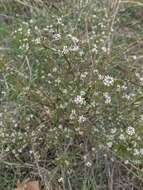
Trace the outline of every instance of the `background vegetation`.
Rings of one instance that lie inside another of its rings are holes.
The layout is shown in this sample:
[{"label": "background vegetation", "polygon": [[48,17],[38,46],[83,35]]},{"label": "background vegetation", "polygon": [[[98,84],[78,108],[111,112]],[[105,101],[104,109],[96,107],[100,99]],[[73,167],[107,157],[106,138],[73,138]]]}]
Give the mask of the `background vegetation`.
[{"label": "background vegetation", "polygon": [[33,1],[7,0],[0,0],[0,110],[0,184],[1,190],[14,190],[17,179],[33,178],[38,179],[46,190],[113,190],[142,190],[143,172],[143,146],[142,142],[143,130],[143,32],[143,1],[105,0],[67,0],[51,1],[37,0]]}]

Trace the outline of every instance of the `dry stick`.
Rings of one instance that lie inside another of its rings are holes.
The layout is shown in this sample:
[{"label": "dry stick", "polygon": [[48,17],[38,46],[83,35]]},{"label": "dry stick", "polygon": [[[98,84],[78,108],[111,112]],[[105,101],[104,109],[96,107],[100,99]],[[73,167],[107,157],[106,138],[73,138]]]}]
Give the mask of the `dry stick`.
[{"label": "dry stick", "polygon": [[35,166],[31,164],[25,163],[21,164],[8,162],[6,161],[0,161],[2,163],[6,165],[17,167],[22,168],[26,168],[24,167],[29,168],[34,168]]},{"label": "dry stick", "polygon": [[29,61],[28,57],[26,55],[25,59],[29,70],[29,87],[32,79],[32,72]]},{"label": "dry stick", "polygon": [[111,5],[115,7],[114,10],[115,8],[114,13],[112,16],[112,19],[109,31],[108,40],[108,53],[107,51],[108,55],[109,55],[111,51],[112,41],[112,31],[115,23],[116,17],[118,13],[121,1],[121,0],[114,1],[114,3],[115,4]]},{"label": "dry stick", "polygon": [[142,3],[138,1],[126,0],[125,1],[121,1],[121,3],[126,4],[124,3],[129,3],[134,4],[138,6],[143,6],[143,3]]},{"label": "dry stick", "polygon": [[111,0],[112,5],[111,3],[111,8],[115,9],[114,10],[114,14],[112,16],[112,20],[110,26],[108,38],[108,53],[107,51],[108,55],[109,55],[111,51],[112,39],[111,40],[112,36],[112,32],[115,22],[116,17],[118,13],[120,2],[120,0],[119,1],[117,0],[118,1],[114,1],[112,2]]},{"label": "dry stick", "polygon": [[89,35],[88,28],[88,20],[86,17],[85,22],[85,24],[86,36],[88,44],[88,48],[90,53],[90,57],[93,68],[94,68],[94,64],[93,57],[91,52],[91,48]]},{"label": "dry stick", "polygon": [[0,51],[10,51],[11,49],[12,48],[0,47]]},{"label": "dry stick", "polygon": [[[130,169],[122,162],[122,158],[119,156],[117,156],[117,155],[114,151],[110,149],[109,151],[113,154],[111,155],[113,155],[118,159],[118,163],[119,163],[125,168],[129,171],[140,180],[143,182],[143,179],[138,176],[135,172]],[[130,162],[129,161],[129,165],[133,167],[132,168],[136,169],[135,170],[143,173],[142,170],[142,169],[137,168],[137,167]]]},{"label": "dry stick", "polygon": [[52,176],[50,176],[49,182],[49,186],[50,188],[50,184],[52,180],[57,173],[59,169],[57,166],[54,170],[54,173],[53,171]]},{"label": "dry stick", "polygon": [[71,183],[69,178],[68,178],[69,190],[73,190],[72,189]]},{"label": "dry stick", "polygon": [[63,190],[66,190],[65,179],[64,181],[65,177],[65,168],[64,171],[62,169],[61,171],[63,179],[62,186],[63,186]]},{"label": "dry stick", "polygon": [[24,6],[31,7],[29,8],[34,8],[34,7],[28,4],[29,3],[22,0],[16,0],[16,2]]},{"label": "dry stick", "polygon": [[140,38],[135,41],[129,44],[127,48],[125,49],[124,54],[128,53],[130,50],[133,50],[131,49],[139,45],[143,45],[143,38]]},{"label": "dry stick", "polygon": [[114,169],[114,164],[113,167],[111,167],[109,162],[111,161],[111,152],[110,154],[109,150],[107,150],[107,154],[108,156],[106,160],[107,165],[108,179],[108,188],[109,190],[113,190],[113,183]]},{"label": "dry stick", "polygon": [[38,160],[35,154],[35,150],[33,144],[32,145],[32,149],[35,161],[36,166],[38,171],[39,177],[40,175],[41,180],[43,180],[46,188],[46,190],[50,190],[49,187],[49,185],[46,181],[41,172],[40,166],[39,165]]}]

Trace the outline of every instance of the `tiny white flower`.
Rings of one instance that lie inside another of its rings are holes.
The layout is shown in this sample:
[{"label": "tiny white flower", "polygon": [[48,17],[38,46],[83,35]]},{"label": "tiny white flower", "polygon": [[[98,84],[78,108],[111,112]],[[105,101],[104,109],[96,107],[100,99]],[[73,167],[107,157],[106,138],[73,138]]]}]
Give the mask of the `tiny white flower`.
[{"label": "tiny white flower", "polygon": [[95,147],[92,147],[92,151],[95,152],[96,151]]},{"label": "tiny white flower", "polygon": [[67,89],[63,89],[63,93],[66,94],[68,93],[68,90]]},{"label": "tiny white flower", "polygon": [[74,110],[72,110],[70,115],[70,119],[73,120],[74,119],[76,115],[76,111]]},{"label": "tiny white flower", "polygon": [[97,49],[97,45],[95,43],[91,51],[94,53],[97,53],[98,51]]},{"label": "tiny white flower", "polygon": [[124,84],[122,87],[123,90],[127,90],[128,87]]},{"label": "tiny white flower", "polygon": [[74,51],[72,52],[77,51],[79,50],[79,46],[76,45],[72,47],[71,46],[70,51]]},{"label": "tiny white flower", "polygon": [[113,134],[116,133],[117,129],[116,128],[112,128],[114,129],[111,129],[111,133]]},{"label": "tiny white flower", "polygon": [[82,114],[82,116],[79,116],[79,118],[78,122],[80,123],[84,123],[86,120],[86,116],[85,118]]},{"label": "tiny white flower", "polygon": [[29,22],[30,22],[30,24],[34,23],[34,22],[31,18]]},{"label": "tiny white flower", "polygon": [[141,152],[137,149],[134,149],[133,155],[134,154],[135,155],[139,155],[140,153]]},{"label": "tiny white flower", "polygon": [[107,48],[105,47],[100,48],[102,49],[102,51],[106,53],[107,52]]},{"label": "tiny white flower", "polygon": [[10,150],[8,146],[5,150],[7,152],[11,151]]},{"label": "tiny white flower", "polygon": [[68,47],[66,46],[64,46],[62,52],[62,53],[67,54],[69,51]]},{"label": "tiny white flower", "polygon": [[4,125],[3,124],[2,120],[1,122],[0,120],[0,126]]},{"label": "tiny white flower", "polygon": [[82,72],[80,78],[82,79],[86,78],[86,77],[88,74],[88,72],[84,72],[83,74]]},{"label": "tiny white flower", "polygon": [[108,92],[105,92],[103,95],[105,99],[105,103],[108,104],[112,103],[111,102],[111,98]]},{"label": "tiny white flower", "polygon": [[53,72],[57,72],[57,68],[55,66],[53,69]]},{"label": "tiny white flower", "polygon": [[22,28],[18,28],[18,30],[16,31],[21,32],[22,30]]},{"label": "tiny white flower", "polygon": [[36,44],[40,44],[41,41],[40,38],[36,38],[35,41]]},{"label": "tiny white flower", "polygon": [[131,127],[128,127],[126,131],[128,133],[126,134],[133,135],[135,134],[135,129],[134,128],[130,126]]},{"label": "tiny white flower", "polygon": [[125,137],[122,133],[119,137],[120,140],[125,140]]},{"label": "tiny white flower", "polygon": [[62,177],[58,179],[59,184],[60,183],[64,181],[63,177]]},{"label": "tiny white flower", "polygon": [[79,135],[83,135],[85,133],[83,131],[79,130]]},{"label": "tiny white flower", "polygon": [[140,149],[140,154],[143,155],[143,148]]},{"label": "tiny white flower", "polygon": [[84,54],[83,50],[80,50],[79,55],[81,56],[85,55]]},{"label": "tiny white flower", "polygon": [[79,95],[76,97],[75,96],[74,102],[77,104],[82,104],[80,105],[84,104],[84,100],[85,101],[83,97]]},{"label": "tiny white flower", "polygon": [[61,124],[59,124],[58,128],[61,129],[63,129],[63,125]]},{"label": "tiny white flower", "polygon": [[70,34],[67,36],[71,38],[71,39],[74,43],[78,43],[79,41],[79,39],[77,37],[73,36]]},{"label": "tiny white flower", "polygon": [[104,85],[109,86],[113,85],[114,81],[114,78],[110,76],[105,76],[104,80],[103,81]]},{"label": "tiny white flower", "polygon": [[83,96],[86,94],[85,91],[80,91],[80,95]]},{"label": "tiny white flower", "polygon": [[101,80],[105,79],[104,78],[104,76],[99,74],[98,73],[98,78]]},{"label": "tiny white flower", "polygon": [[61,39],[61,35],[59,34],[54,34],[53,36],[54,40],[58,40]]},{"label": "tiny white flower", "polygon": [[88,162],[85,163],[85,166],[90,167],[92,166],[92,163],[88,161]]},{"label": "tiny white flower", "polygon": [[137,56],[135,55],[133,55],[133,59],[136,60],[137,58]]},{"label": "tiny white flower", "polygon": [[110,149],[111,148],[113,144],[112,142],[108,142],[107,145]]},{"label": "tiny white flower", "polygon": [[123,97],[127,99],[128,100],[132,99],[131,98],[131,96],[127,94],[126,93]]},{"label": "tiny white flower", "polygon": [[129,161],[127,160],[124,161],[125,164],[129,164]]},{"label": "tiny white flower", "polygon": [[140,116],[141,121],[143,121],[143,115]]}]

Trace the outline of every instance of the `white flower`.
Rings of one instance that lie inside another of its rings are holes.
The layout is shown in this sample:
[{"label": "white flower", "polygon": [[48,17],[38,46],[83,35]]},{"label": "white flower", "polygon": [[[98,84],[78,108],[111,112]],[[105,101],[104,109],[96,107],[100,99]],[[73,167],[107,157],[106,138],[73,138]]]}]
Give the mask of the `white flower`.
[{"label": "white flower", "polygon": [[104,80],[103,81],[103,82],[105,86],[109,86],[113,85],[114,81],[114,78],[110,76],[105,76]]},{"label": "white flower", "polygon": [[124,84],[122,87],[123,90],[127,90],[128,87]]},{"label": "white flower", "polygon": [[85,91],[80,91],[80,95],[83,96],[86,94]]},{"label": "white flower", "polygon": [[71,39],[74,43],[78,43],[79,41],[79,39],[77,37],[73,36],[70,34],[67,36],[71,38]]},{"label": "white flower", "polygon": [[85,133],[83,131],[79,130],[79,135],[83,135]]},{"label": "white flower", "polygon": [[84,72],[83,74],[82,72],[80,78],[82,79],[86,78],[86,77],[88,74],[88,72]]},{"label": "white flower", "polygon": [[94,53],[97,53],[98,51],[97,49],[97,45],[95,43],[91,51]]},{"label": "white flower", "polygon": [[2,120],[1,122],[0,120],[0,126],[4,125],[3,124]]},{"label": "white flower", "polygon": [[143,148],[140,149],[140,154],[143,155]]},{"label": "white flower", "polygon": [[98,73],[98,78],[101,80],[105,79],[104,78],[104,76],[99,74]]},{"label": "white flower", "polygon": [[34,152],[31,150],[28,152],[31,154]]},{"label": "white flower", "polygon": [[125,140],[125,137],[122,133],[119,137],[120,140]]},{"label": "white flower", "polygon": [[118,91],[116,92],[120,92],[121,88],[121,87],[118,83],[117,88],[116,90]]},{"label": "white flower", "polygon": [[123,97],[127,99],[128,100],[132,99],[131,98],[131,96],[127,94],[126,93]]},{"label": "white flower", "polygon": [[135,60],[138,58],[136,57],[138,56],[134,55],[131,57]]},{"label": "white flower", "polygon": [[134,128],[130,126],[131,127],[128,127],[126,131],[127,133],[127,134],[131,135],[135,134],[135,129]]},{"label": "white flower", "polygon": [[67,54],[69,51],[68,47],[66,46],[64,46],[62,52],[62,53]]},{"label": "white flower", "polygon": [[60,16],[58,19],[57,17],[57,22],[58,24],[63,26],[64,24],[62,22],[62,18]]},{"label": "white flower", "polygon": [[92,147],[92,151],[95,152],[96,151],[95,147]]},{"label": "white flower", "polygon": [[18,28],[18,30],[16,31],[21,32],[22,30],[22,28]]},{"label": "white flower", "polygon": [[79,116],[79,118],[78,122],[81,123],[82,123],[86,121],[86,116],[85,118],[82,114],[82,116]]},{"label": "white flower", "polygon": [[85,166],[90,167],[92,166],[92,163],[88,161],[88,162],[85,163]]},{"label": "white flower", "polygon": [[79,55],[81,56],[85,55],[84,54],[83,50],[80,50]]},{"label": "white flower", "polygon": [[110,149],[111,148],[113,144],[112,142],[108,142],[107,145]]},{"label": "white flower", "polygon": [[73,120],[74,119],[76,115],[76,111],[74,110],[72,110],[70,115],[70,119]]},{"label": "white flower", "polygon": [[55,66],[53,69],[53,72],[57,72],[57,68]]},{"label": "white flower", "polygon": [[111,102],[111,98],[108,92],[105,92],[103,95],[105,99],[105,103],[108,104],[112,103]]},{"label": "white flower", "polygon": [[143,81],[143,77],[140,77],[139,79],[142,84]]},{"label": "white flower", "polygon": [[60,183],[64,181],[63,177],[62,177],[58,179],[59,184]]},{"label": "white flower", "polygon": [[68,93],[68,90],[67,89],[63,89],[63,93],[66,94]]},{"label": "white flower", "polygon": [[107,52],[107,48],[105,47],[100,48],[102,49],[102,51],[106,53]]},{"label": "white flower", "polygon": [[112,128],[114,129],[111,129],[111,133],[113,134],[116,133],[117,129],[116,128]]},{"label": "white flower", "polygon": [[124,161],[125,164],[129,164],[129,161],[127,160]]},{"label": "white flower", "polygon": [[61,124],[59,124],[58,128],[61,129],[63,129],[63,125]]},{"label": "white flower", "polygon": [[77,104],[82,104],[80,105],[84,104],[85,101],[83,97],[79,95],[76,97],[75,96],[74,102]]},{"label": "white flower", "polygon": [[34,21],[33,19],[29,19],[31,20],[29,21],[31,24],[35,22]]},{"label": "white flower", "polygon": [[61,39],[61,35],[58,33],[53,35],[54,40],[58,40]]},{"label": "white flower", "polygon": [[40,44],[41,41],[40,38],[36,38],[35,41],[36,44]]},{"label": "white flower", "polygon": [[71,46],[70,51],[78,51],[79,50],[79,46],[76,45],[72,47]]},{"label": "white flower", "polygon": [[141,154],[139,153],[141,152],[137,149],[134,149],[134,153],[132,154],[137,155]]}]

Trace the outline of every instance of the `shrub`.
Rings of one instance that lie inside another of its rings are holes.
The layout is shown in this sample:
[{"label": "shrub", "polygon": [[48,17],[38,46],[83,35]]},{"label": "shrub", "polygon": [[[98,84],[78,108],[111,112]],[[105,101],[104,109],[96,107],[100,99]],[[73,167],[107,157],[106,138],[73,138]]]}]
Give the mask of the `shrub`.
[{"label": "shrub", "polygon": [[[8,40],[10,48],[5,54],[1,55],[1,92],[0,96],[2,104],[0,110],[1,125],[0,132],[0,148],[8,162],[29,163],[36,162],[36,166],[43,167],[49,170],[48,176],[57,168],[54,178],[60,183],[64,180],[73,184],[77,181],[77,188],[85,188],[86,183],[85,176],[87,173],[91,178],[87,183],[89,187],[93,179],[93,174],[94,168],[97,158],[103,160],[112,152],[113,159],[115,159],[114,154],[126,163],[141,164],[143,156],[142,137],[143,132],[142,125],[143,120],[142,105],[143,82],[142,56],[141,48],[136,40],[143,36],[137,30],[135,34],[129,31],[123,36],[121,32],[124,32],[124,16],[126,9],[121,9],[116,20],[112,20],[111,15],[116,13],[109,12],[107,5],[99,0],[95,2],[84,4],[78,6],[72,5],[71,10],[68,4],[57,11],[52,7],[46,12],[47,8],[34,12],[30,19],[25,19],[17,16],[10,26],[6,26],[11,33],[8,34]],[[133,24],[128,18],[128,24]],[[42,177],[41,170],[38,170]],[[85,184],[81,185],[84,179]]]}]

